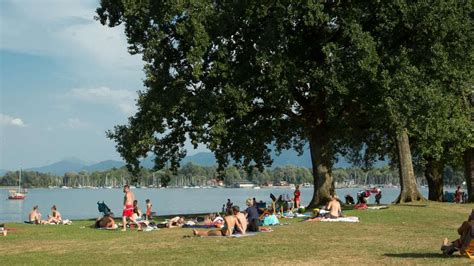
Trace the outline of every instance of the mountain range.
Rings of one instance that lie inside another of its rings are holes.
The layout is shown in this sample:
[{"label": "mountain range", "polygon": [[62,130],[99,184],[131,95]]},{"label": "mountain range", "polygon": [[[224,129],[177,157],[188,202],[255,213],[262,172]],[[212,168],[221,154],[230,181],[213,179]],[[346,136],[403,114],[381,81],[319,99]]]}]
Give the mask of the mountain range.
[{"label": "mountain range", "polygon": [[[98,171],[104,171],[113,168],[118,168],[125,165],[124,161],[110,160],[103,161],[96,163],[89,163],[76,158],[67,158],[60,161],[45,166],[23,169],[27,171],[35,171],[45,173],[51,173],[57,175],[63,175],[67,172],[76,172],[85,171],[89,172]],[[285,150],[280,155],[272,154],[274,161],[272,167],[276,167],[288,165],[311,168],[312,166],[309,152],[305,152],[300,157],[295,150]],[[186,156],[182,161],[180,165],[184,165],[190,162],[203,166],[211,166],[216,165],[216,160],[212,152],[200,152],[193,155]],[[334,168],[346,168],[352,165],[345,158],[341,157],[340,157]],[[141,165],[146,168],[153,168],[153,157],[149,157],[142,160]],[[377,163],[378,166],[385,165],[388,163],[382,161]],[[4,175],[8,170],[0,170],[0,175]]]}]

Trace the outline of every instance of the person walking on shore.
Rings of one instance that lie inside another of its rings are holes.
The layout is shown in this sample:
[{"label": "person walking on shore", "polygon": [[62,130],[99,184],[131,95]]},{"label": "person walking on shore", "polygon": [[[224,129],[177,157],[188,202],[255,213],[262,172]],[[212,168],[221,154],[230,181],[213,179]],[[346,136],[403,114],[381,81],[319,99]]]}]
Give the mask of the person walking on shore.
[{"label": "person walking on shore", "polygon": [[122,231],[126,231],[126,226],[127,218],[132,222],[136,224],[138,228],[138,230],[142,230],[140,225],[133,217],[134,211],[134,207],[133,203],[135,199],[135,198],[134,194],[130,191],[130,187],[127,183],[125,186],[124,184],[123,192],[125,193],[124,197],[123,206],[124,204],[122,218],[123,227]]},{"label": "person walking on shore", "polygon": [[300,186],[298,185],[297,184],[296,189],[294,193],[294,200],[296,209],[299,209],[300,207],[300,195],[301,197]]}]

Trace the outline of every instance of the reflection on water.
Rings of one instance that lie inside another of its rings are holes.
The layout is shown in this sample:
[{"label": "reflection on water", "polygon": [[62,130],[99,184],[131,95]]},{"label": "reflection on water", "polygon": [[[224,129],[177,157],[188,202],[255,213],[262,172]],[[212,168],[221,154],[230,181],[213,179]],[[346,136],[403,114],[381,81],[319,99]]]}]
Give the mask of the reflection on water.
[{"label": "reflection on water", "polygon": [[[39,205],[40,212],[46,217],[52,205],[56,204],[64,219],[81,219],[97,217],[99,214],[97,208],[97,201],[104,201],[117,216],[121,216],[123,193],[121,189],[30,189],[25,200],[8,200],[8,190],[0,189],[0,222],[18,222],[26,220],[29,212],[34,205]],[[146,198],[153,202],[153,210],[159,215],[214,212],[221,210],[228,197],[237,205],[244,207],[246,199],[255,197],[258,201],[262,200],[268,202],[270,201],[270,192],[277,196],[286,193],[292,196],[294,189],[225,189],[220,188],[204,189],[183,189],[179,188],[169,189],[133,189],[140,206],[144,211]],[[399,195],[399,189],[385,188],[381,190],[383,195],[381,202],[384,204],[392,202]],[[303,188],[301,197],[303,205],[309,203],[313,193],[313,188]],[[338,195],[342,200],[346,194],[351,194],[355,198],[358,188],[336,189]],[[422,193],[427,197],[427,188],[421,188]],[[369,203],[374,203],[374,197],[370,197]]]}]

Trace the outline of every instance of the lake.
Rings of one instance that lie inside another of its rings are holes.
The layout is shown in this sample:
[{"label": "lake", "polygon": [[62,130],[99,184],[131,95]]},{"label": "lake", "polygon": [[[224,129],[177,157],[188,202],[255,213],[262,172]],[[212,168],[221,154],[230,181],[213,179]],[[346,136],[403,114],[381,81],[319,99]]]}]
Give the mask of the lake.
[{"label": "lake", "polygon": [[[8,200],[8,190],[0,188],[0,222],[19,222],[24,221],[34,205],[39,205],[39,209],[45,219],[50,210],[50,206],[56,204],[64,219],[86,219],[98,217],[97,201],[105,201],[117,217],[121,216],[123,197],[122,189],[30,189],[25,200]],[[246,199],[255,197],[259,201],[271,202],[269,196],[271,192],[276,196],[286,193],[293,195],[293,189],[271,188],[258,189],[226,188],[169,188],[165,189],[148,188],[132,189],[139,203],[140,208],[145,211],[145,199],[150,199],[153,205],[153,211],[159,215],[203,213],[220,211],[229,197],[234,204],[244,208]],[[387,204],[395,200],[399,193],[399,188],[382,188],[382,203]],[[343,200],[346,194],[351,194],[356,200],[356,193],[362,189],[359,188],[336,189],[339,197]],[[313,188],[303,188],[301,198],[303,205],[309,204],[313,193]],[[427,197],[428,192],[426,188],[421,188],[421,192]],[[369,198],[369,203],[374,203],[374,196]]]}]

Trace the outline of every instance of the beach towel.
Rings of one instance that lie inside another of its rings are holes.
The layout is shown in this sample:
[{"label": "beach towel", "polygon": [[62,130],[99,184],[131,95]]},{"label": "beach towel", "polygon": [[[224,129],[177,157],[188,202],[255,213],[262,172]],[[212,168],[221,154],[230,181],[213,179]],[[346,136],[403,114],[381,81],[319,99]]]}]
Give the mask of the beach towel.
[{"label": "beach towel", "polygon": [[203,225],[196,224],[192,225],[188,225],[184,224],[182,228],[191,228],[212,229],[216,228],[216,226],[211,224],[201,224]]},{"label": "beach towel", "polygon": [[265,217],[262,223],[263,226],[275,225],[279,224],[278,218],[274,215],[269,215]]},{"label": "beach towel", "polygon": [[238,238],[252,236],[256,235],[256,233],[254,232],[248,232],[250,233],[242,234],[233,234],[229,236],[226,237],[234,238]]},{"label": "beach towel", "polygon": [[372,210],[389,209],[388,208],[390,207],[386,206],[371,206],[367,207],[367,209]]},{"label": "beach towel", "polygon": [[329,218],[324,218],[318,217],[306,220],[304,221],[311,222],[359,222],[359,217],[352,216],[349,216],[345,217],[341,217],[333,219]]}]

